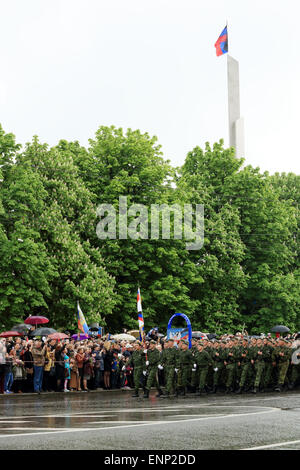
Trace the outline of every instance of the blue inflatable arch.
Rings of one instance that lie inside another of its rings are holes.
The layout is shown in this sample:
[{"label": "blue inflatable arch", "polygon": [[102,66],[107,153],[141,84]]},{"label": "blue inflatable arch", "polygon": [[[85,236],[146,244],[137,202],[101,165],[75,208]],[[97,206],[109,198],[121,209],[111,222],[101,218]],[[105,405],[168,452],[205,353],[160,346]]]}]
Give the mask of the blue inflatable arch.
[{"label": "blue inflatable arch", "polygon": [[174,319],[174,318],[179,316],[183,318],[186,322],[188,328],[189,338],[189,349],[191,348],[192,344],[191,345],[192,335],[192,327],[191,323],[189,319],[185,314],[181,313],[175,313],[169,320],[167,330],[171,329],[172,323]]}]

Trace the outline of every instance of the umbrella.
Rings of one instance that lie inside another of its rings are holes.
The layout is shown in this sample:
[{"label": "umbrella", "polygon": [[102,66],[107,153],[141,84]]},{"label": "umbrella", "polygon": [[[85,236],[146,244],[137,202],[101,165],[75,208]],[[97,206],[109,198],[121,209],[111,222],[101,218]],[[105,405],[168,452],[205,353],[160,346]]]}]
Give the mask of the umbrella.
[{"label": "umbrella", "polygon": [[[76,334],[72,335],[72,337],[70,338],[77,340],[81,340],[79,341],[85,340],[87,339],[87,336],[81,333],[80,335]],[[88,336],[89,339],[91,337],[89,336]]]},{"label": "umbrella", "polygon": [[49,321],[50,320],[43,316],[30,316],[23,322],[26,324],[35,325],[48,323]]},{"label": "umbrella", "polygon": [[15,331],[6,331],[2,333],[1,332],[0,337],[1,337],[5,338],[17,336],[23,336],[22,333]]},{"label": "umbrella", "polygon": [[195,331],[197,332],[192,332],[192,338],[200,339],[202,338],[206,338],[206,334],[199,331]]},{"label": "umbrella", "polygon": [[277,325],[273,327],[272,327],[270,331],[270,332],[277,333],[286,333],[290,332],[290,329],[288,327],[281,325]]},{"label": "umbrella", "polygon": [[131,330],[127,332],[129,333],[127,334],[134,336],[135,338],[139,338],[140,334],[140,331],[138,330]]},{"label": "umbrella", "polygon": [[98,331],[99,329],[99,324],[97,323],[92,323],[90,327],[89,328],[90,331]]},{"label": "umbrella", "polygon": [[12,331],[17,331],[26,334],[32,329],[32,326],[27,324],[19,324],[12,327]]},{"label": "umbrella", "polygon": [[133,336],[128,334],[123,333],[121,334],[117,334],[112,336],[111,338],[117,340],[136,341],[135,340],[137,339]]},{"label": "umbrella", "polygon": [[208,335],[207,333],[207,337],[210,341],[212,339],[216,339],[217,337],[218,336],[214,333],[209,333]]},{"label": "umbrella", "polygon": [[56,330],[52,328],[44,327],[42,327],[31,331],[29,334],[29,336],[47,336],[51,334],[56,333]]},{"label": "umbrella", "polygon": [[63,333],[58,332],[54,332],[56,333],[53,333],[49,335],[48,334],[48,338],[58,340],[62,339],[66,339],[70,337],[69,336]]}]

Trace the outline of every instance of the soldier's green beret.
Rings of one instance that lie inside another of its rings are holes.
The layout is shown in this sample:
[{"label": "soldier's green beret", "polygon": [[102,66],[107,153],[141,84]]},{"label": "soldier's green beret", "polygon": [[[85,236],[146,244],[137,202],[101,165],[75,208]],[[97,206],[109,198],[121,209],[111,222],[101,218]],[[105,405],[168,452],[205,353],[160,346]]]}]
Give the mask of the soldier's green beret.
[{"label": "soldier's green beret", "polygon": [[152,340],[150,340],[150,344],[156,344],[156,341]]}]

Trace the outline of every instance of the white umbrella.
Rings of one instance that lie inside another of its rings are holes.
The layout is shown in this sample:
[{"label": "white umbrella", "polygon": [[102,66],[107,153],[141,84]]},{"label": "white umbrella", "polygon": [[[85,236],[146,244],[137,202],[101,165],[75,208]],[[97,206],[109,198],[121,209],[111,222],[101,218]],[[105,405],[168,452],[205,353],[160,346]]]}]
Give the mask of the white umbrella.
[{"label": "white umbrella", "polygon": [[136,338],[133,336],[128,334],[122,333],[123,334],[118,334],[111,336],[112,339],[119,340],[132,341],[136,341]]}]

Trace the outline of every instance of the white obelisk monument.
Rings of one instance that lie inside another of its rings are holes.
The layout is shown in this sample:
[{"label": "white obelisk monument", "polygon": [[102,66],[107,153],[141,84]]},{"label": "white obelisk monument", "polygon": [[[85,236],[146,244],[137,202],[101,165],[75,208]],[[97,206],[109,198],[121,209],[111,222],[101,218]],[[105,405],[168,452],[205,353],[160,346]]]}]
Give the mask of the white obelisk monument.
[{"label": "white obelisk monument", "polygon": [[235,154],[237,158],[244,157],[245,148],[244,143],[244,123],[243,119],[240,115],[240,98],[239,75],[239,63],[227,53],[227,67],[228,89],[228,108],[229,130],[229,143],[230,147],[234,147],[236,152]]}]

